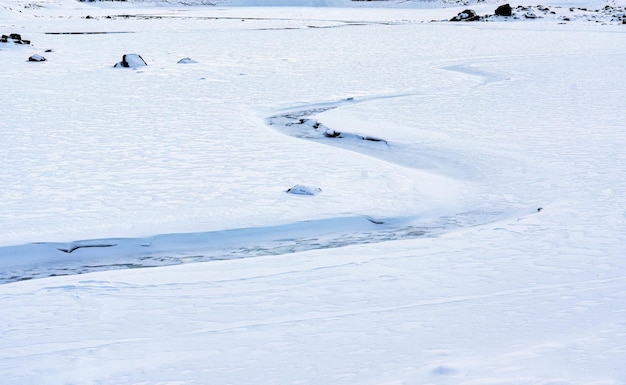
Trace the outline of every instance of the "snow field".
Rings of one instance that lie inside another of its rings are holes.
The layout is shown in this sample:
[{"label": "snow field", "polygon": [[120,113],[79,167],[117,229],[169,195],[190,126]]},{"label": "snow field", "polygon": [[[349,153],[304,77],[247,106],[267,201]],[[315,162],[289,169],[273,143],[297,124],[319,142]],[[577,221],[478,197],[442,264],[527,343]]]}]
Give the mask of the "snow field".
[{"label": "snow field", "polygon": [[[262,246],[274,233],[291,240],[355,228],[354,237],[377,231],[374,223],[354,220],[369,215],[395,224],[408,217],[414,226],[446,223],[435,236],[332,248],[336,238],[308,251],[233,260],[36,279],[0,285],[0,378],[9,383],[76,384],[413,384],[624,384],[626,210],[623,147],[624,32],[617,26],[491,23],[468,25],[432,24],[346,26],[339,28],[307,28],[299,16],[310,11],[290,8],[281,21],[201,20],[57,20],[10,21],[23,26],[35,47],[1,47],[2,88],[10,95],[0,107],[2,205],[0,259],[4,270],[15,265],[16,249],[34,270],[47,271],[46,258],[92,263],[94,257],[117,261],[121,253],[143,249],[167,256],[198,240],[199,252],[214,238],[243,244],[254,234]],[[390,149],[297,138],[265,123],[268,116],[322,104],[336,107],[311,117],[332,129],[384,138]],[[84,248],[68,254],[53,248],[61,243],[93,238],[104,242],[124,237],[119,248]],[[139,70],[112,69],[123,53],[138,52],[150,65]],[[132,34],[48,35],[43,32],[94,27]],[[284,190],[298,183],[322,187],[315,197],[289,196]],[[352,20],[381,17],[372,10],[332,10]],[[27,63],[27,56],[44,48],[54,48],[46,63]],[[151,250],[140,245],[160,233],[164,242]],[[269,10],[241,8],[237,14],[254,17]],[[266,29],[286,25],[304,27],[296,30]],[[176,64],[187,55],[198,64]]]},{"label": "snow field", "polygon": [[[552,248],[553,238],[523,230],[534,225],[524,220],[515,227],[517,233],[489,227],[464,232],[464,236],[372,245],[243,260],[160,268],[112,272],[32,281],[3,286],[3,303],[16,312],[8,320],[3,350],[6,377],[25,381],[49,377],[51,383],[183,383],[260,381],[266,383],[389,383],[406,381],[444,383],[569,383],[621,383],[624,337],[623,326],[624,277],[616,274],[614,259],[599,256],[596,265],[588,266],[589,255],[574,248],[560,251],[568,255],[568,267],[563,267],[559,256],[530,259],[527,255]],[[528,241],[523,249],[499,247],[503,242],[520,243],[520,235]],[[486,239],[497,239],[497,251],[488,252]],[[27,330],[33,343],[25,345],[20,335]],[[37,361],[37,370],[24,370],[31,360]]]}]

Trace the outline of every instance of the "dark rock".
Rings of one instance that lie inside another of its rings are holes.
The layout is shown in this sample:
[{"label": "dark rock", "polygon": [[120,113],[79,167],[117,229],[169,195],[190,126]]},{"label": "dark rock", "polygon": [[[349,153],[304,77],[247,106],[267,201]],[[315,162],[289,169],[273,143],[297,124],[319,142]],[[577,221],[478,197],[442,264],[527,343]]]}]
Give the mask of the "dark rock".
[{"label": "dark rock", "polygon": [[0,38],[0,42],[3,43],[9,43],[11,42],[15,44],[19,44],[30,45],[30,40],[26,40],[22,38],[20,34],[12,33],[13,34],[5,35],[3,34]]},{"label": "dark rock", "polygon": [[330,138],[337,138],[342,136],[341,132],[330,129],[329,129],[324,132],[324,136]]},{"label": "dark rock", "polygon": [[121,62],[116,63],[114,66],[116,68],[136,68],[148,65],[146,63],[140,55],[136,54],[124,54]]},{"label": "dark rock", "polygon": [[450,21],[476,21],[480,19],[480,18],[476,13],[476,12],[470,9],[467,9],[460,13],[456,16],[450,19]]},{"label": "dark rock", "polygon": [[495,15],[500,16],[505,16],[507,17],[512,16],[512,9],[510,5],[510,4],[507,3],[498,7],[497,8],[495,11]]}]

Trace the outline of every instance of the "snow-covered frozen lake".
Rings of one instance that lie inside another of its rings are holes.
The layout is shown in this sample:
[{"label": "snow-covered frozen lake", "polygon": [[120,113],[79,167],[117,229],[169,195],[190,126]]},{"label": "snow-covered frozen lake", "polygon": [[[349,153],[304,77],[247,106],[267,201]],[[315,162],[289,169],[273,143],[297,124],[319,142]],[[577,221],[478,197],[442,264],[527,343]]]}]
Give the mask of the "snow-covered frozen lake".
[{"label": "snow-covered frozen lake", "polygon": [[[381,3],[341,7],[139,7],[134,4],[61,2],[8,2],[0,7],[0,34],[18,33],[32,45],[0,43],[0,162],[0,377],[3,383],[73,384],[624,384],[626,351],[626,149],[624,97],[626,93],[626,29],[619,22],[593,22],[578,9],[586,3],[554,3],[557,16],[538,19],[459,23],[444,22],[466,7],[382,7]],[[139,54],[148,65],[133,69],[112,67],[129,53]],[[479,12],[494,12],[495,2],[475,5]],[[28,62],[33,53],[45,56],[46,62]],[[571,22],[564,22],[559,12],[572,12]],[[605,2],[588,3],[600,10]],[[289,194],[300,189],[313,195]]]}]

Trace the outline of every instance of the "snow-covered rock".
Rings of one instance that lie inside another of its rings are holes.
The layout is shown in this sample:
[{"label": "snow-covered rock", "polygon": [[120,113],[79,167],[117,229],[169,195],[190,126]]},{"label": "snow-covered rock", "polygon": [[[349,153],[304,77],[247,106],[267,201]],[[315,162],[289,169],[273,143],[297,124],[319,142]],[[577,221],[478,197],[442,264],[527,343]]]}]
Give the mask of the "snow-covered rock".
[{"label": "snow-covered rock", "polygon": [[286,192],[290,194],[303,195],[315,195],[319,194],[322,190],[319,188],[313,186],[303,185],[295,185],[287,190]]},{"label": "snow-covered rock", "polygon": [[28,60],[28,61],[35,62],[42,62],[47,60],[46,58],[39,54],[35,54],[31,56],[30,56]]},{"label": "snow-covered rock", "polygon": [[127,54],[123,55],[122,61],[115,64],[114,68],[136,68],[144,66],[148,66],[147,65],[143,58],[140,55],[132,53],[134,54]]},{"label": "snow-covered rock", "polygon": [[467,9],[459,13],[454,17],[449,20],[451,21],[476,21],[480,19],[480,17],[476,14],[475,10]]},{"label": "snow-covered rock", "polygon": [[193,64],[198,62],[188,57],[186,57],[181,59],[177,62],[180,64]]}]

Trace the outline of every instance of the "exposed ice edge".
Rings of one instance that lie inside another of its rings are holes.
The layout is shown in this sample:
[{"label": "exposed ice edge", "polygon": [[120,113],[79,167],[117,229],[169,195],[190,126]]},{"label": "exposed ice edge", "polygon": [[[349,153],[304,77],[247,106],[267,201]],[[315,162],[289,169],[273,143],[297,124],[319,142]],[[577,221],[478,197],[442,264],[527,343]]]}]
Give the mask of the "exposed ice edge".
[{"label": "exposed ice edge", "polygon": [[276,226],[244,228],[194,233],[163,234],[142,238],[109,238],[60,242],[43,242],[14,246],[0,247],[0,283],[4,283],[51,276],[77,274],[114,269],[162,266],[186,263],[281,254],[314,249],[328,248],[412,237],[425,236],[429,231],[411,225],[411,218],[384,219],[365,216],[349,216],[299,222]]},{"label": "exposed ice edge", "polygon": [[302,251],[425,237],[435,237],[454,230],[521,218],[541,211],[534,208],[529,207],[515,210],[471,211],[429,220],[416,217],[394,218],[374,218],[362,215],[305,221],[276,226],[243,228],[207,232],[164,234],[141,238],[108,238],[67,242],[43,242],[16,246],[0,247],[0,284],[53,276],[82,274],[91,272],[120,269],[163,266],[194,262],[201,262],[293,253]]},{"label": "exposed ice edge", "polygon": [[[140,238],[111,238],[80,240],[69,242],[41,242],[23,245],[0,247],[0,284],[50,276],[81,274],[90,272],[130,268],[140,268],[173,265],[177,264],[284,254],[302,251],[423,237],[431,237],[462,228],[483,225],[535,213],[542,210],[532,207],[514,210],[510,209],[478,210],[459,213],[455,215],[428,219],[415,215],[402,218],[376,218],[365,215],[356,215],[304,221],[274,226],[231,229],[206,232],[163,234]],[[313,139],[296,133],[289,127],[297,121],[344,105],[377,100],[410,96],[415,94],[398,94],[345,99],[337,101],[297,105],[280,110],[267,119],[265,123],[280,129],[286,134],[306,139]],[[355,133],[342,133],[341,141],[331,137],[324,143],[358,151],[369,156],[377,156],[373,146],[389,146],[386,140]],[[315,139],[325,138],[324,134],[318,132]],[[305,126],[303,130],[316,130]],[[310,118],[313,125],[319,122]]]}]

